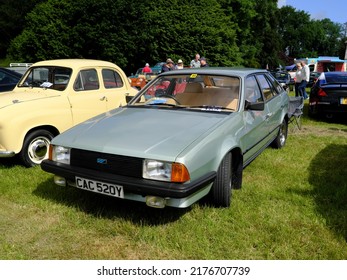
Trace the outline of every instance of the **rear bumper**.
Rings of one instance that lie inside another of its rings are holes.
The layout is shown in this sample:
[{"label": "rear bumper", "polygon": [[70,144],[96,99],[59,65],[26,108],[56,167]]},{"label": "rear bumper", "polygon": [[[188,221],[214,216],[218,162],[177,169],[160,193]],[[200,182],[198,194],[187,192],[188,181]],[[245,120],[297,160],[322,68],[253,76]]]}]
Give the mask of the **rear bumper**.
[{"label": "rear bumper", "polygon": [[311,108],[313,113],[320,114],[347,114],[347,105],[342,105],[342,104],[326,102],[318,101],[312,101],[308,104]]}]

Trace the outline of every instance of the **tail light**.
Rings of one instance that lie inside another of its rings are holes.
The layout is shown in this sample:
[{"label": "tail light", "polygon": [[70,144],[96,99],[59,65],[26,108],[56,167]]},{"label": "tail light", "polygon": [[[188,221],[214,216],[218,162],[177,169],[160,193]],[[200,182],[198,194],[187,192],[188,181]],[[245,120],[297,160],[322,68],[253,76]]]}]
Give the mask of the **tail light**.
[{"label": "tail light", "polygon": [[322,89],[320,88],[318,92],[318,96],[322,97],[326,97],[327,96],[326,92]]}]

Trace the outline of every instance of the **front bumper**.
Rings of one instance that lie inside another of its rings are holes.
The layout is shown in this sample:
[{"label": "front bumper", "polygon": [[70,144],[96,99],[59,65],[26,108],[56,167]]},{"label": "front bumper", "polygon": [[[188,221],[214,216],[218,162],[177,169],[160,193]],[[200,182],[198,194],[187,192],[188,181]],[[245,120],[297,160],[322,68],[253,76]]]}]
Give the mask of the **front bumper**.
[{"label": "front bumper", "polygon": [[174,207],[184,208],[189,206],[204,196],[207,195],[211,188],[214,180],[216,176],[216,172],[211,172],[192,182],[184,184],[173,183],[150,180],[117,175],[93,170],[85,168],[71,166],[54,162],[55,161],[45,160],[41,164],[42,170],[56,175],[65,179],[69,185],[74,185],[75,177],[82,177],[91,180],[99,181],[111,184],[121,185],[124,190],[124,198],[126,199],[145,202],[147,196],[154,196],[164,198],[167,200],[166,205]]},{"label": "front bumper", "polygon": [[15,156],[15,152],[13,151],[6,151],[0,150],[0,158],[8,158],[13,157]]}]

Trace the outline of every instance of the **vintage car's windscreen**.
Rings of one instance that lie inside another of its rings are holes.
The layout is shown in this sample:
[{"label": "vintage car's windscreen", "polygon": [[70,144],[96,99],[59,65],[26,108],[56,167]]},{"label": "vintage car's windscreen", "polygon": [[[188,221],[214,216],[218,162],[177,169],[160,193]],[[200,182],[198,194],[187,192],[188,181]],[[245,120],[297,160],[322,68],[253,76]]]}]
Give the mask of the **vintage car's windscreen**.
[{"label": "vintage car's windscreen", "polygon": [[182,107],[189,109],[197,109],[218,111],[219,110],[235,111],[238,109],[240,96],[240,79],[237,77],[210,75],[200,75],[196,74],[184,75],[177,75],[158,77],[155,82],[146,87],[139,96],[130,102],[129,105],[141,106],[146,105],[150,106],[157,105]]},{"label": "vintage car's windscreen", "polygon": [[69,81],[72,73],[72,69],[63,67],[53,67],[48,66],[46,67],[37,67],[30,69],[30,72],[19,82],[19,87],[35,87],[48,88],[62,91],[66,88]]}]

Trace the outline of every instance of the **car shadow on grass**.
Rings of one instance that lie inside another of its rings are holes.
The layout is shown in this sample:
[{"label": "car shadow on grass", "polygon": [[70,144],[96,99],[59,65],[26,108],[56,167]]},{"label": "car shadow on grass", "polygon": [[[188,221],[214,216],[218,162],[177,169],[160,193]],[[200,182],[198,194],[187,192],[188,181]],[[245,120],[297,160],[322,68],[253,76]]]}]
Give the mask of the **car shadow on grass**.
[{"label": "car shadow on grass", "polygon": [[343,237],[347,242],[347,182],[346,178],[347,154],[347,145],[331,144],[318,153],[315,158],[311,162],[309,168],[309,182],[314,187],[312,195],[314,197],[318,212],[326,219],[326,225],[338,235]]},{"label": "car shadow on grass", "polygon": [[152,226],[165,224],[173,222],[181,218],[186,212],[190,211],[190,207],[182,209],[167,207],[159,209],[149,207],[144,203],[120,199],[85,191],[70,186],[64,187],[58,186],[53,183],[53,176],[52,178],[43,182],[34,190],[33,194],[39,197],[77,209],[78,211],[82,211],[96,217],[104,218],[113,220],[118,219],[125,219],[137,224]]}]

